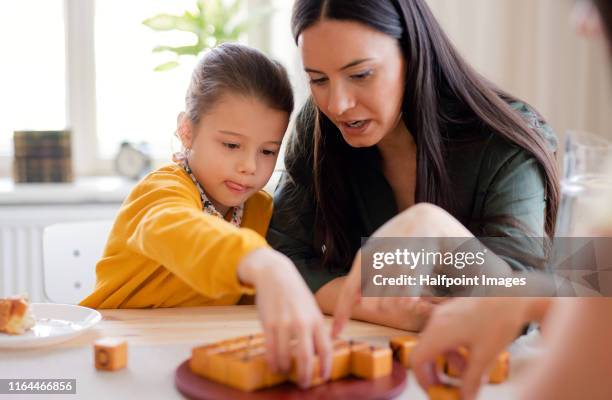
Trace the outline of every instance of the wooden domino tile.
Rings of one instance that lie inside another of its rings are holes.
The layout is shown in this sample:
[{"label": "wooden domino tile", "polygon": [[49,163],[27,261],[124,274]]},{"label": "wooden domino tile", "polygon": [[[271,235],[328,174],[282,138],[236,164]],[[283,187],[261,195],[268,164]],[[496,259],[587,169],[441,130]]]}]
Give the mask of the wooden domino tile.
[{"label": "wooden domino tile", "polygon": [[507,380],[509,374],[510,364],[510,354],[506,351],[500,354],[496,359],[495,363],[491,370],[489,374],[489,383],[497,384],[503,382]]},{"label": "wooden domino tile", "polygon": [[[192,372],[208,379],[248,392],[277,385],[288,380],[296,382],[297,377],[295,358],[292,362],[292,367],[289,374],[275,374],[269,369],[265,355],[265,344],[263,335],[251,335],[222,341],[193,348],[189,366]],[[341,340],[336,340],[333,344],[332,364],[330,376],[330,380],[338,380],[346,377],[351,374],[361,378],[374,379],[391,374],[392,365],[392,353],[389,347],[377,347],[361,342],[348,342]],[[319,357],[314,357],[313,364],[311,386],[319,385],[325,383],[321,377],[320,362]]]},{"label": "wooden domino tile", "polygon": [[229,363],[235,359],[238,354],[248,348],[253,349],[263,345],[263,335],[250,335],[246,336],[222,341],[193,348],[192,355],[189,365],[191,370],[196,374],[221,383],[227,384],[230,377]]},{"label": "wooden domino tile", "polygon": [[459,388],[451,386],[445,385],[433,385],[428,388],[428,394],[429,400],[461,400],[460,392]]},{"label": "wooden domino tile", "polygon": [[[311,377],[310,386],[317,386],[325,382],[321,376],[321,370],[320,361],[318,357],[313,358],[313,364],[311,373]],[[295,360],[292,364],[291,371],[289,375],[289,381],[296,383],[298,382],[297,370]]]},{"label": "wooden domino tile", "polygon": [[272,372],[267,363],[266,356],[265,358],[266,351],[264,343],[262,343],[253,348],[249,350],[248,357],[250,358],[254,358],[257,365],[263,364],[263,387],[271,387],[279,384],[284,382],[289,379],[288,374],[282,373],[276,373]]},{"label": "wooden domino tile", "polygon": [[418,337],[410,335],[402,336],[395,337],[390,339],[390,346],[392,350],[394,358],[398,360],[405,368],[410,368],[410,355],[417,343]]},{"label": "wooden domino tile", "polygon": [[192,349],[192,356],[189,362],[190,369],[195,373],[201,376],[208,377],[208,354],[219,350],[219,345],[215,344],[209,344],[207,345],[199,346]]},{"label": "wooden domino tile", "polygon": [[389,375],[392,369],[392,350],[388,347],[367,346],[364,347],[360,346],[356,346],[351,353],[351,374],[364,379],[374,379]]},{"label": "wooden domino tile", "polygon": [[[507,380],[509,373],[510,356],[508,352],[504,351],[498,355],[489,373],[489,378],[488,382],[492,384],[498,384]],[[453,364],[446,361],[444,368],[444,372],[451,377],[460,377],[461,371]],[[458,353],[467,360],[469,356],[469,351],[462,347],[458,349]]]},{"label": "wooden domino tile", "polygon": [[[333,344],[333,350],[331,364],[330,380],[335,381],[347,377],[351,372],[351,349],[348,342],[341,340],[336,340]],[[321,378],[320,359],[315,356],[313,366],[311,382],[311,386],[319,385],[326,382]],[[295,363],[293,363],[292,369],[289,378],[292,382],[297,382],[297,372],[295,368]]]},{"label": "wooden domino tile", "polygon": [[347,376],[351,373],[351,349],[349,343],[345,341],[340,340],[336,340],[333,345],[332,365],[331,369],[330,380],[335,381],[341,379]]},{"label": "wooden domino tile", "polygon": [[[443,365],[443,372],[451,377],[461,377],[461,371],[459,366],[445,359]],[[468,350],[464,347],[460,347],[455,351],[465,360],[467,360],[469,356]]]},{"label": "wooden domino tile", "polygon": [[242,349],[226,355],[225,360],[225,379],[224,383],[232,387],[245,391],[253,391],[267,386],[266,379],[266,374],[268,371],[268,366],[263,351],[255,352],[251,349]]}]

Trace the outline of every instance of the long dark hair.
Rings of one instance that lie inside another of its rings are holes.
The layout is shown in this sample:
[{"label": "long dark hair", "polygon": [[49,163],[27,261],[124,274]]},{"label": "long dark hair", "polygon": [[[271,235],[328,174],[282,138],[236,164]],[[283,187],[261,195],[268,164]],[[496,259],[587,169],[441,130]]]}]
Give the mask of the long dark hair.
[{"label": "long dark hair", "polygon": [[[508,105],[515,99],[495,86],[477,73],[462,59],[441,28],[424,0],[295,0],[291,25],[296,40],[303,31],[323,18],[356,21],[399,40],[406,61],[407,71],[402,109],[404,122],[417,143],[417,161],[416,202],[430,202],[452,212],[453,205],[450,180],[445,161],[449,136],[460,127],[475,126],[495,133],[529,152],[539,163],[545,177],[547,198],[545,230],[549,236],[553,236],[559,200],[558,172],[554,155],[547,141]],[[296,134],[289,143],[286,158],[286,166],[289,178],[300,179],[297,169],[305,168],[301,160],[311,161],[313,170],[313,187],[306,187],[311,193],[316,204],[315,221],[315,240],[325,245],[326,250],[323,254],[323,265],[329,268],[344,267],[351,264],[353,241],[348,228],[354,213],[342,172],[348,152],[356,153],[364,149],[349,149],[336,126],[309,101],[297,121]],[[308,155],[307,148],[314,148],[312,156]]]},{"label": "long dark hair", "polygon": [[610,48],[612,48],[612,0],[594,0],[595,5],[598,9],[603,25],[608,43]]}]

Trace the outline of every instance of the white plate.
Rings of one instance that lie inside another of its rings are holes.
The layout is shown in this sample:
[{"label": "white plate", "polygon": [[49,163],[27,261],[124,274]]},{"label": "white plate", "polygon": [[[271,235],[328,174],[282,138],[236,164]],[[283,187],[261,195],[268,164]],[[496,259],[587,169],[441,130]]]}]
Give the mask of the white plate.
[{"label": "white plate", "polygon": [[0,348],[30,348],[46,346],[63,342],[71,339],[79,335],[99,322],[102,318],[100,313],[95,310],[81,306],[64,304],[38,303],[31,303],[31,309],[37,324],[32,329],[21,335],[11,335],[0,333]]}]

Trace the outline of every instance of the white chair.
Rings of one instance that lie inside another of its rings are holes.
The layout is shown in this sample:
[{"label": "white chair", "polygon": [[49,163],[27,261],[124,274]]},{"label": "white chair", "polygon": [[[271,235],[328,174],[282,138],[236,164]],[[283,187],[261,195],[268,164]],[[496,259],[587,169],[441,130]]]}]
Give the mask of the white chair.
[{"label": "white chair", "polygon": [[43,234],[43,247],[44,289],[47,300],[54,303],[77,304],[94,290],[95,284],[95,265],[102,255],[113,221],[97,221],[66,223],[57,224],[46,227]]}]

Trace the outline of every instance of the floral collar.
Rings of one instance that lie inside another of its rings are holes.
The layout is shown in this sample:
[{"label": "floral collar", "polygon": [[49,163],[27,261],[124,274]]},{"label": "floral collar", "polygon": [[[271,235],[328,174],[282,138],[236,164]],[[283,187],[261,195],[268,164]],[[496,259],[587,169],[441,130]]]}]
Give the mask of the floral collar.
[{"label": "floral collar", "polygon": [[[217,211],[213,204],[208,198],[205,193],[202,187],[192,172],[185,157],[179,161],[179,164],[191,178],[197,188],[199,192],[202,203],[202,208],[205,213],[216,216],[222,219],[224,219],[223,215]],[[232,214],[231,219],[229,222],[236,227],[240,227],[241,225],[244,209],[244,204],[237,206],[232,208]]]}]

